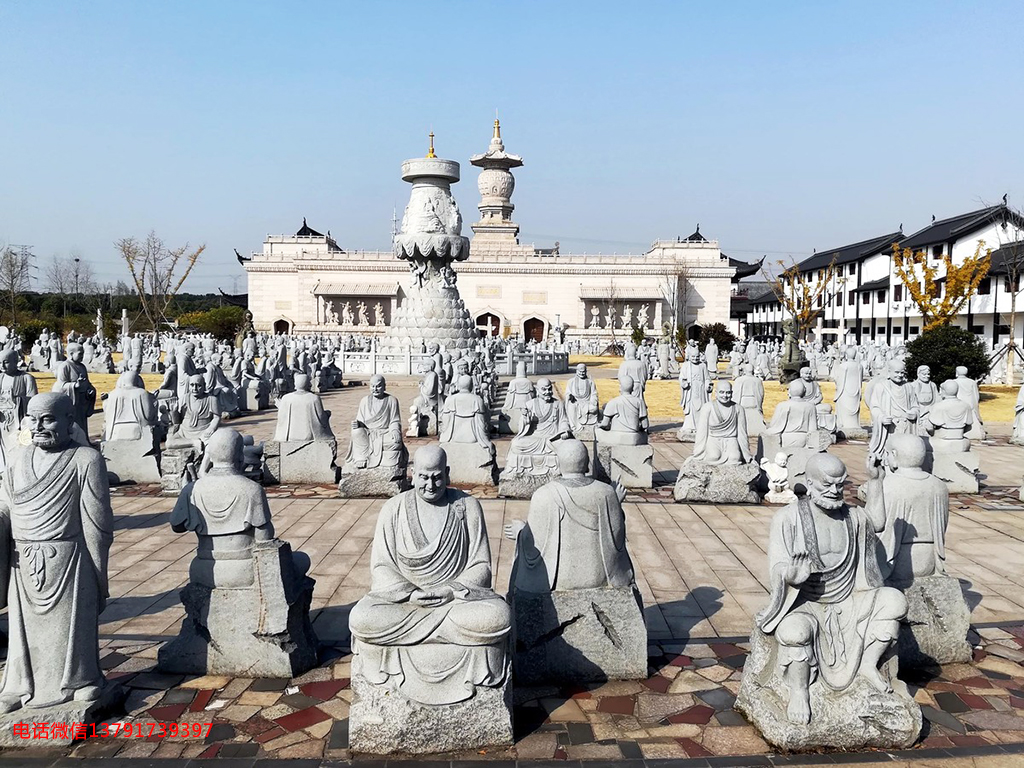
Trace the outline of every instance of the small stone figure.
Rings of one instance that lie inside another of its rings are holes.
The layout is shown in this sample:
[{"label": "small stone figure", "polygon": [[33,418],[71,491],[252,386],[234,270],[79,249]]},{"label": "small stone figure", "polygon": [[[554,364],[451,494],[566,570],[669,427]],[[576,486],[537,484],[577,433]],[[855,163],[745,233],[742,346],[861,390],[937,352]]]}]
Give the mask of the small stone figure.
[{"label": "small stone figure", "polygon": [[922,365],[917,368],[917,379],[910,385],[915,397],[918,407],[919,413],[917,434],[923,437],[927,434],[926,428],[927,416],[931,409],[939,400],[938,388],[935,382],[931,380],[930,366]]},{"label": "small stone figure", "polygon": [[96,391],[89,380],[88,371],[82,363],[84,350],[81,344],[72,343],[67,346],[68,359],[56,363],[53,369],[56,380],[52,388],[52,392],[66,394],[74,405],[75,421],[85,436],[89,434],[88,419],[94,411],[96,399]]},{"label": "small stone figure", "polygon": [[768,491],[764,498],[765,502],[772,504],[788,504],[796,500],[796,496],[789,487],[788,472],[787,466],[789,457],[786,453],[780,451],[774,456],[774,461],[770,461],[767,457],[763,458],[760,463],[761,469],[765,474],[768,487]]},{"label": "small stone figure", "polygon": [[924,424],[928,453],[924,467],[937,477],[946,482],[949,492],[960,493],[977,493],[979,489],[978,474],[980,467],[979,456],[971,450],[971,435],[975,427],[974,415],[970,404],[959,397],[960,380],[956,379],[944,382],[940,388],[940,401],[931,408]]},{"label": "small stone figure", "polygon": [[514,498],[530,498],[534,490],[558,473],[557,455],[554,449],[554,441],[573,436],[563,403],[554,396],[554,387],[549,379],[543,378],[537,381],[537,395],[523,407],[521,430],[511,441],[506,459],[506,466],[500,478],[499,495]]},{"label": "small stone figure", "polygon": [[278,403],[277,422],[273,439],[264,445],[264,456],[268,481],[291,484],[325,484],[337,482],[337,469],[335,465],[337,443],[329,422],[330,412],[324,409],[320,396],[311,391],[310,377],[305,373],[296,373],[294,377],[295,391],[283,395]]},{"label": "small stone figure", "polygon": [[527,403],[536,396],[536,390],[533,384],[527,376],[526,361],[519,361],[516,365],[516,375],[508,384],[506,396],[499,415],[499,434],[518,434],[522,424],[522,412]]},{"label": "small stone figure", "polygon": [[980,396],[977,381],[969,377],[967,366],[957,366],[955,371],[958,388],[958,398],[970,406],[973,418],[973,422],[970,432],[970,440],[983,440],[987,438],[987,434],[980,416]]},{"label": "small stone figure", "polygon": [[835,377],[836,393],[834,399],[838,431],[848,439],[864,439],[868,435],[861,425],[860,415],[863,377],[863,366],[857,358],[857,347],[851,346],[846,349],[844,361],[839,364]]},{"label": "small stone figure", "polygon": [[439,431],[438,422],[440,404],[441,384],[440,378],[436,370],[436,361],[429,357],[423,364],[422,372],[423,376],[419,384],[419,393],[410,408],[410,424],[407,436],[414,437],[437,436]]},{"label": "small stone figure", "polygon": [[359,301],[357,305],[357,323],[359,327],[369,327],[369,321],[367,311],[367,307],[364,301]]},{"label": "small stone figure", "polygon": [[29,400],[38,393],[35,378],[19,369],[21,354],[12,348],[0,352],[0,431],[0,474],[6,468],[7,458],[16,447],[18,434],[21,428],[22,419],[26,416]]},{"label": "small stone figure", "polygon": [[379,328],[386,327],[386,320],[383,305],[378,301],[374,306],[374,325]]},{"label": "small stone figure", "polygon": [[696,345],[687,345],[684,362],[680,365],[679,384],[681,393],[680,404],[685,414],[684,423],[680,428],[677,436],[680,441],[689,442],[693,440],[696,430],[696,417],[705,403],[709,402],[712,385],[708,375],[708,368],[700,363]]},{"label": "small stone figure", "polygon": [[105,461],[110,482],[116,484],[128,482],[141,483],[160,483],[159,444],[157,429],[157,411],[155,398],[137,383],[138,375],[129,369],[121,374],[114,389],[107,398],[104,409],[104,436],[100,449]]},{"label": "small stone figure", "polygon": [[598,422],[599,412],[599,406],[597,388],[595,383],[589,376],[587,366],[581,363],[576,366],[575,376],[569,380],[566,386],[566,411],[573,434],[579,439],[583,440],[590,439]]},{"label": "small stone figure", "polygon": [[846,506],[843,488],[848,475],[842,460],[827,454],[816,454],[807,463],[808,495],[777,511],[770,529],[768,553],[771,591],[767,607],[757,615],[736,706],[757,727],[768,742],[787,751],[824,748],[853,749],[868,747],[907,748],[917,740],[922,726],[922,711],[898,676],[898,657],[889,651],[897,640],[900,622],[907,616],[907,600],[899,590],[885,586],[878,566],[876,533],[884,528],[885,518],[878,511]]},{"label": "small stone figure", "polygon": [[370,591],[351,610],[353,700],[350,718],[351,749],[376,754],[454,751],[512,743],[510,681],[507,637],[512,626],[507,603],[492,591],[491,558],[483,512],[479,502],[464,492],[449,488],[448,457],[436,444],[421,447],[414,457],[413,488],[386,501],[378,516],[371,555]]},{"label": "small stone figure", "polygon": [[909,610],[907,621],[901,625],[898,650],[901,665],[922,666],[970,662],[973,651],[966,639],[970,623],[970,612],[958,580],[945,572],[945,538],[949,517],[949,490],[941,479],[925,471],[926,449],[924,439],[913,435],[896,435],[890,438],[885,464],[887,472],[875,466],[866,487],[867,502],[876,516],[884,513],[886,522],[881,535],[887,566],[886,583],[903,591],[908,600]]},{"label": "small stone figure", "polygon": [[356,417],[351,424],[351,440],[348,454],[342,470],[339,492],[343,497],[368,496],[391,496],[408,488],[407,476],[408,452],[404,445],[401,418],[401,410],[398,399],[386,392],[386,379],[378,374],[370,378],[371,393],[361,400]]},{"label": "small stone figure", "polygon": [[[70,398],[60,393],[43,393],[30,398],[25,424],[32,443],[12,453],[0,493],[0,516],[4,539],[0,552],[0,603],[7,606],[9,623],[7,661],[0,690],[0,744],[10,746],[19,742],[12,723],[91,723],[124,699],[120,686],[105,681],[99,659],[99,618],[108,597],[107,561],[113,537],[113,522],[106,471],[99,452],[73,440],[76,409]],[[69,744],[73,737],[57,740]]]},{"label": "small stone figure", "polygon": [[210,440],[201,477],[183,487],[169,519],[174,532],[195,531],[200,546],[189,568],[190,583],[179,593],[186,612],[178,637],[159,648],[159,669],[180,674],[206,674],[290,678],[316,666],[318,646],[308,615],[315,581],[307,575],[310,559],[275,537],[266,494],[261,485],[243,476],[243,438],[237,431],[223,427]]}]

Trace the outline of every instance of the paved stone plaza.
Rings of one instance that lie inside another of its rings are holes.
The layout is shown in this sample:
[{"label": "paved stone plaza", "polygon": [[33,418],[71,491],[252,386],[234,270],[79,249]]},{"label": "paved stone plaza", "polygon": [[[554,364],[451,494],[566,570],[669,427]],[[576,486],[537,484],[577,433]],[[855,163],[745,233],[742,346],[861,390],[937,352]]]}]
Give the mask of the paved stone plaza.
[{"label": "paved stone plaza", "polygon": [[[673,504],[670,497],[677,470],[693,447],[673,439],[678,422],[658,424],[652,437],[656,490],[626,497],[628,538],[646,611],[650,639],[648,679],[640,682],[612,682],[583,689],[515,687],[516,747],[450,758],[585,761],[687,759],[700,766],[794,764],[785,756],[768,756],[769,748],[733,707],[754,615],[767,602],[765,545],[773,507]],[[114,488],[115,537],[109,566],[111,599],[102,617],[100,636],[104,669],[130,689],[128,722],[148,736],[151,724],[213,723],[199,738],[155,738],[123,737],[96,738],[64,752],[78,757],[171,758],[238,758],[241,766],[261,758],[348,759],[349,660],[347,611],[368,589],[370,546],[381,500],[339,499],[333,486],[268,488],[277,535],[312,559],[314,626],[326,649],[321,666],[294,680],[169,676],[153,672],[159,646],[177,634],[183,611],[178,596],[195,549],[195,536],[173,534],[167,520],[175,499],[160,494],[158,485]],[[928,721],[915,758],[960,757],[954,765],[1024,765],[1015,751],[1024,738],[1024,540],[1024,504],[1016,498],[1024,466],[1024,450],[1006,444],[1009,425],[994,426],[995,438],[978,447],[984,476],[981,494],[954,497],[947,539],[949,572],[961,579],[977,631],[974,664],[945,666],[939,678],[910,680]],[[504,522],[525,517],[530,502],[498,500],[493,489],[473,489],[483,500],[499,594],[507,589],[515,543],[500,537]],[[366,389],[356,385],[324,396],[343,451],[349,439],[345,429]],[[848,463],[852,480],[850,497],[864,477],[865,444],[842,444],[831,449]],[[269,412],[232,421],[230,425],[262,441],[271,437],[275,415]],[[393,381],[389,387],[406,410],[415,394],[414,381]],[[45,741],[25,741],[46,765]],[[823,764],[865,756],[819,755]],[[880,756],[889,766],[911,758],[904,754]],[[499,464],[509,444],[508,438],[497,441]],[[96,435],[101,416],[89,424]],[[427,440],[409,440],[410,450]],[[733,756],[708,763],[711,756]]]}]

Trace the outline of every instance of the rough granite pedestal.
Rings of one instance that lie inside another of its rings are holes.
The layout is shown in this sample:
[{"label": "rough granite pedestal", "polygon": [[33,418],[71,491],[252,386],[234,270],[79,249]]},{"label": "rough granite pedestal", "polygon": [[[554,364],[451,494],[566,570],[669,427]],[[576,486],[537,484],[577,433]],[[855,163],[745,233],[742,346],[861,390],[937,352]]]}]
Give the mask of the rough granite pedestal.
[{"label": "rough granite pedestal", "polygon": [[892,648],[879,671],[893,688],[893,693],[883,693],[859,677],[845,690],[833,691],[819,678],[810,685],[811,720],[808,724],[791,723],[787,715],[789,700],[788,688],[778,674],[776,653],[778,646],[755,626],[750,637],[751,650],[744,667],[742,680],[735,706],[756,727],[767,742],[781,749],[797,752],[826,748],[853,750],[869,748],[907,749],[917,741],[923,725],[922,712],[903,682],[897,678],[899,660]]},{"label": "rough granite pedestal", "polygon": [[[377,755],[445,753],[471,749],[511,746],[513,742],[511,671],[507,663],[503,684],[497,687],[476,686],[473,695],[464,701],[441,705],[426,705],[411,700],[387,684],[376,685],[368,681],[354,664],[351,681],[353,696],[349,718],[349,742],[352,752]],[[422,656],[427,669],[434,668],[431,659],[445,645],[428,644],[404,649]],[[453,652],[461,653],[463,649],[451,645]]]},{"label": "rough granite pedestal", "polygon": [[908,586],[892,584],[902,590],[908,601],[909,609],[906,621],[901,623],[898,641],[898,652],[901,666],[920,667],[969,662],[972,657],[972,649],[966,638],[970,627],[970,612],[958,580],[947,574],[935,574],[931,576],[917,578]]},{"label": "rough granite pedestal", "polygon": [[[14,725],[26,723],[31,735],[33,724],[47,724],[46,746],[51,747],[67,746],[73,743],[81,743],[82,739],[72,739],[72,725],[86,725],[86,734],[93,735],[93,726],[118,716],[123,713],[128,691],[116,682],[107,681],[98,700],[91,702],[71,701],[48,707],[23,707],[0,716],[0,747],[19,747],[36,746],[31,739],[23,738],[14,733]],[[68,725],[68,738],[61,738],[59,729],[54,730],[54,725]],[[103,728],[96,728],[96,735],[102,734]]]},{"label": "rough granite pedestal", "polygon": [[511,590],[508,596],[513,617],[513,665],[518,684],[546,684],[550,681],[579,682],[644,679],[647,675],[647,632],[643,615],[642,599],[635,586],[617,588],[576,589],[541,593]]},{"label": "rough granite pedestal", "polygon": [[337,452],[337,444],[335,440],[323,440],[321,441],[292,441],[286,442],[266,441],[263,448],[264,462],[264,482],[268,484],[335,484],[338,471],[335,463]]},{"label": "rough granite pedestal", "polygon": [[953,453],[935,452],[929,451],[926,456],[924,468],[945,482],[950,493],[959,493],[976,494],[979,490],[978,472],[980,468],[979,456],[972,451]]},{"label": "rough granite pedestal", "polygon": [[110,485],[117,485],[127,483],[157,483],[161,482],[159,449],[152,437],[152,428],[148,428],[151,436],[147,439],[135,440],[113,440],[100,442],[101,453],[105,461]]},{"label": "rough granite pedestal", "polygon": [[717,504],[760,504],[760,497],[757,489],[760,482],[761,468],[755,463],[740,465],[709,465],[689,457],[684,462],[679,472],[674,491],[674,501],[679,502],[697,502]]},{"label": "rough granite pedestal", "polygon": [[561,475],[557,470],[542,474],[524,473],[515,473],[507,466],[499,475],[498,496],[503,498],[522,499],[530,499],[535,491]]},{"label": "rough granite pedestal", "polygon": [[411,485],[407,477],[405,467],[377,467],[377,468],[357,470],[347,474],[343,470],[338,486],[339,496],[343,498],[389,498],[410,489]]},{"label": "rough granite pedestal", "polygon": [[649,445],[612,445],[596,442],[592,446],[593,463],[592,474],[597,480],[610,483],[619,483],[627,488],[653,488],[653,447]]},{"label": "rough granite pedestal", "polygon": [[450,471],[450,480],[451,484],[497,486],[498,470],[493,451],[493,446],[489,449],[477,443],[465,443],[443,442],[439,445],[445,452],[448,458],[448,464]]},{"label": "rough granite pedestal", "polygon": [[245,411],[250,411],[254,412],[269,409],[270,405],[269,393],[259,394],[257,390],[248,387],[244,389],[244,393],[242,398],[241,409]]},{"label": "rough granite pedestal", "polygon": [[161,474],[160,481],[162,489],[165,494],[174,494],[179,493],[188,480],[185,476],[186,468],[192,465],[197,471],[198,453],[193,447],[183,448],[164,449],[161,455]]},{"label": "rough granite pedestal", "polygon": [[319,645],[310,623],[309,612],[315,580],[305,575],[309,559],[300,554],[298,564],[289,543],[273,539],[255,543],[252,550],[255,577],[252,586],[240,588],[213,588],[192,582],[179,592],[186,612],[178,637],[159,648],[158,667],[161,671],[182,674],[219,674],[255,678],[290,678],[307,671],[317,665]]}]

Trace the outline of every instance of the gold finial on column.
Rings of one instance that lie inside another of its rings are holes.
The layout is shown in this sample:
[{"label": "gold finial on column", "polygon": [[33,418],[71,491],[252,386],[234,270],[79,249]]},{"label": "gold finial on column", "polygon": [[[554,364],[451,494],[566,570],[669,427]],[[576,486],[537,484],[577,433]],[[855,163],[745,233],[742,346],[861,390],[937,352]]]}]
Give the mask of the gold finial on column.
[{"label": "gold finial on column", "polygon": [[431,131],[429,134],[429,150],[426,156],[428,158],[437,158],[434,150],[434,142],[433,144],[434,137],[434,133]]},{"label": "gold finial on column", "polygon": [[494,123],[494,128],[493,139],[501,139],[500,131],[500,124],[499,120],[496,115]]}]

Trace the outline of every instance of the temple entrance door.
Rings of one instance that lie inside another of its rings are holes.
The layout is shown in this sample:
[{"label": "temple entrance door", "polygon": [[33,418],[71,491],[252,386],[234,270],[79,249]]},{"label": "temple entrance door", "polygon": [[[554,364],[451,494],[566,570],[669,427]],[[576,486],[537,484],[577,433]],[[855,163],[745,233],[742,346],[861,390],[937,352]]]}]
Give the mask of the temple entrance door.
[{"label": "temple entrance door", "polygon": [[482,333],[485,336],[495,337],[499,335],[501,326],[501,321],[497,316],[491,313],[484,313],[476,318],[476,326]]},{"label": "temple entrance door", "polygon": [[282,319],[274,322],[273,326],[273,330],[275,334],[287,334],[289,331],[289,325],[288,321]]},{"label": "temple entrance door", "polygon": [[525,340],[543,341],[545,324],[543,320],[534,317],[527,319],[524,323],[524,334]]}]

